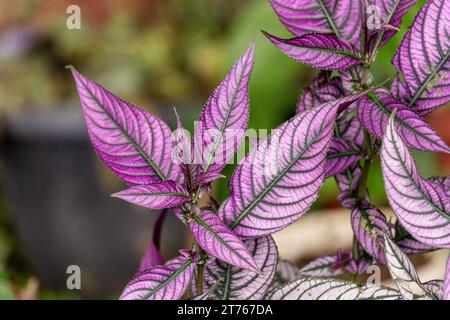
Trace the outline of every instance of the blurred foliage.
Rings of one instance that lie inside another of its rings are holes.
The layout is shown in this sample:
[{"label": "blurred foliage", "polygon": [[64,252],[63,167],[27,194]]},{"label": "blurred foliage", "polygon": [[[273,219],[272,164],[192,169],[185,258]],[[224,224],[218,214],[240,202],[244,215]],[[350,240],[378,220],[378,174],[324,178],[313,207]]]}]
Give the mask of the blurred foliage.
[{"label": "blurred foliage", "polygon": [[7,223],[5,216],[6,211],[4,207],[4,202],[0,197],[0,300],[9,299],[13,299],[14,297],[11,284],[11,280],[7,271],[6,266],[6,261],[11,251],[11,240],[6,231],[4,227]]}]

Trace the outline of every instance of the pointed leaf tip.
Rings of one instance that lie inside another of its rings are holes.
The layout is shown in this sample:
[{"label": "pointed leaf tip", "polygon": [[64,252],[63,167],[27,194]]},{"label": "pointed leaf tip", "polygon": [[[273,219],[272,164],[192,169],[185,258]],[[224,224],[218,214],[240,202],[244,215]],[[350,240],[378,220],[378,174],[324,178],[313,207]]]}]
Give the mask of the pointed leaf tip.
[{"label": "pointed leaf tip", "polygon": [[252,43],[247,50],[236,62],[210,96],[200,115],[200,119],[201,129],[195,131],[195,143],[201,142],[203,148],[202,168],[204,172],[216,173],[220,173],[227,163],[230,158],[233,157],[239,145],[243,141],[245,130],[247,129],[250,109],[250,102],[248,88],[251,74],[253,69],[254,61],[254,43]]},{"label": "pointed leaf tip", "polygon": [[257,237],[278,231],[284,228],[306,213],[316,198],[324,180],[324,169],[326,158],[326,152],[332,133],[333,126],[337,110],[344,103],[354,98],[343,98],[300,113],[274,130],[273,134],[250,151],[243,161],[238,165],[229,183],[231,191],[230,197],[221,205],[218,212],[223,221],[236,233],[243,238],[250,238]]},{"label": "pointed leaf tip", "polygon": [[172,160],[172,136],[171,131],[167,125],[157,117],[142,110],[119,98],[98,84],[86,78],[72,68],[71,70],[75,80],[88,130],[91,141],[100,159],[120,178],[129,185],[137,185],[148,184],[170,180],[176,180],[180,172],[179,166],[175,166]]},{"label": "pointed leaf tip", "polygon": [[130,188],[111,195],[114,197],[119,198],[128,202],[152,209],[161,209],[175,207],[180,205],[190,200],[191,198],[186,188],[171,181],[165,181],[165,182],[146,185],[142,185],[131,187]]},{"label": "pointed leaf tip", "polygon": [[354,65],[362,62],[357,52],[353,49],[351,45],[346,42],[341,40],[330,34],[308,34],[298,37],[289,39],[285,39],[277,37],[268,33],[264,33],[267,38],[284,53],[298,62],[308,65],[314,68],[326,70],[341,70],[346,69]]}]

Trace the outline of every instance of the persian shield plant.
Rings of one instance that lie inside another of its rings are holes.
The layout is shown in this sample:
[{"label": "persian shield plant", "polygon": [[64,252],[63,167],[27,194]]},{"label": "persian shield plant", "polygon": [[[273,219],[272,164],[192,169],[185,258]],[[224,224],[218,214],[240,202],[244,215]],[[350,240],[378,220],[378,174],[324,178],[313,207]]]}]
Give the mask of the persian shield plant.
[{"label": "persian shield plant", "polygon": [[[141,263],[140,270],[124,289],[120,299],[306,299],[450,299],[450,262],[445,266],[445,280],[421,281],[408,255],[442,249],[450,250],[450,177],[425,178],[420,174],[411,150],[450,153],[450,149],[439,135],[424,119],[425,115],[450,102],[450,4],[445,0],[429,0],[420,10],[393,57],[392,62],[397,72],[390,84],[374,82],[369,71],[381,47],[398,31],[404,15],[416,4],[416,0],[269,0],[270,4],[281,21],[293,35],[289,40],[262,32],[278,49],[297,61],[320,70],[310,87],[301,93],[296,108],[297,114],[274,130],[267,138],[258,141],[239,163],[229,181],[229,197],[221,204],[214,198],[210,183],[222,177],[221,172],[244,140],[250,113],[248,86],[254,63],[254,44],[240,57],[205,103],[192,137],[183,127],[182,121],[176,112],[177,130],[173,133],[164,121],[121,99],[71,68],[76,84],[92,144],[99,157],[128,187],[112,196],[161,212],[155,224],[153,240]],[[338,201],[348,209],[354,236],[352,251],[338,250],[335,255],[318,258],[300,269],[288,261],[279,259],[276,244],[271,235],[305,215],[317,198],[326,178],[334,178],[340,190]],[[191,249],[181,249],[178,256],[166,262],[159,253],[159,239],[164,217],[169,214],[176,215],[192,235],[194,242]],[[394,222],[372,203],[367,182],[371,163],[380,157],[386,194],[395,216]],[[398,288],[392,288],[363,284],[357,278],[373,264],[385,265]]]}]

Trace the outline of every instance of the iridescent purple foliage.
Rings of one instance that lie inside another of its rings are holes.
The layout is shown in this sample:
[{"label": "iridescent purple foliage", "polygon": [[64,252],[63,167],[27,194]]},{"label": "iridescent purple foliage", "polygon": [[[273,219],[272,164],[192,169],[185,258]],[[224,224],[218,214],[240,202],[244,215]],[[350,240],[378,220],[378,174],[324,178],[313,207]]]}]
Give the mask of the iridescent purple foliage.
[{"label": "iridescent purple foliage", "polygon": [[[424,119],[425,115],[450,102],[450,7],[446,0],[429,0],[420,10],[397,50],[392,61],[397,73],[388,88],[374,82],[369,70],[381,47],[396,34],[404,16],[417,2],[410,0],[268,0],[280,21],[294,36],[287,39],[262,32],[278,49],[296,61],[321,70],[311,85],[300,94],[295,116],[278,126],[269,137],[258,142],[237,166],[229,181],[229,196],[222,204],[214,199],[211,183],[224,176],[220,174],[244,140],[250,113],[249,84],[254,64],[255,44],[251,44],[212,93],[202,110],[193,137],[186,133],[180,117],[176,114],[178,129],[172,136],[169,126],[159,118],[125,101],[71,68],[77,87],[90,138],[99,158],[129,187],[112,196],[150,209],[163,211],[155,224],[153,239],[141,263],[140,270],[123,291],[120,299],[182,299],[188,290],[192,299],[450,299],[450,259],[446,266],[444,280],[421,281],[408,255],[450,248],[450,177],[425,178],[419,171],[411,150],[450,153],[450,149],[439,135]],[[278,257],[278,251],[272,234],[285,228],[307,213],[317,198],[326,178],[334,178],[339,189],[338,201],[348,210],[354,235],[352,251],[338,250],[336,254],[317,258],[301,268]],[[180,249],[179,256],[167,261],[159,254],[162,223],[169,209],[186,225],[194,240],[192,250]],[[368,181],[370,164],[380,157],[385,191],[395,217],[390,217],[372,203]],[[398,289],[357,285],[358,277],[376,263],[387,267]],[[411,290],[410,284],[415,284],[418,291]],[[350,280],[336,279],[337,274]]]}]

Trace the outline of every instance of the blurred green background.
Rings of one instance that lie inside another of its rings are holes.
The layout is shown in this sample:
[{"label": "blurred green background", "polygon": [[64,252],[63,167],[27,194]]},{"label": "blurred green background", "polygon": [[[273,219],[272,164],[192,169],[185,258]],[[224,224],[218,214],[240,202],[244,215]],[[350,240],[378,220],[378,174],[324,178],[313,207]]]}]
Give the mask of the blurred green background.
[{"label": "blurred green background", "polygon": [[[64,67],[71,64],[84,74],[128,101],[158,115],[174,127],[172,108],[176,106],[188,129],[197,117],[206,99],[223,76],[252,40],[256,40],[255,66],[250,85],[251,110],[250,127],[255,129],[275,127],[293,115],[298,96],[302,89],[308,86],[315,72],[283,55],[260,34],[261,29],[280,36],[289,36],[266,1],[260,0],[239,1],[235,0],[134,0],[130,1],[108,0],[1,0],[0,5],[0,143],[2,135],[2,125],[12,118],[35,112],[53,113],[63,110],[80,110],[72,77]],[[15,238],[15,227],[9,219],[13,212],[0,190],[0,298],[22,297],[28,293],[32,298],[67,297],[77,298],[76,294],[67,296],[56,293],[44,284],[34,288],[33,271]],[[372,69],[376,84],[393,76],[394,70],[390,62],[396,48],[418,9],[425,1],[421,1],[405,18],[402,29],[381,51]],[[416,154],[420,160],[422,173],[426,176],[449,174],[449,159],[428,154]],[[369,185],[374,202],[379,205],[386,205],[379,165],[375,165],[371,173]],[[328,179],[314,208],[330,208],[338,205],[336,199],[337,191],[333,179]],[[81,9],[81,30],[67,30],[66,25],[66,7],[76,3]],[[448,111],[441,111],[429,118],[448,142],[450,137],[444,131],[449,115]],[[220,200],[227,196],[226,180],[213,185]],[[233,169],[231,165],[224,173],[229,177]],[[0,178],[6,169],[0,167]]]}]

